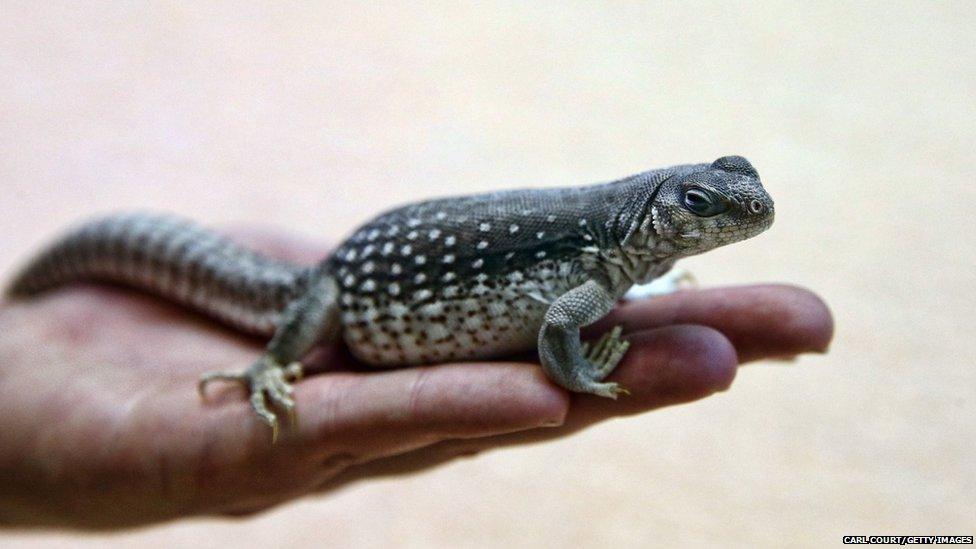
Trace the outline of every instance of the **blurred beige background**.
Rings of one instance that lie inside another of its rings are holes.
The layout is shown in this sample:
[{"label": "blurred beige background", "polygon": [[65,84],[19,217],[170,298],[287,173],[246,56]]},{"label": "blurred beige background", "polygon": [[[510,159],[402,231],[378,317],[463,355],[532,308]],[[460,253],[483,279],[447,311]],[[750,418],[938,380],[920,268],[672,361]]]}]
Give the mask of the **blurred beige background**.
[{"label": "blurred beige background", "polygon": [[744,368],[731,391],[701,402],[614,422],[557,443],[493,452],[417,476],[355,485],[325,498],[307,499],[246,521],[196,520],[118,534],[2,533],[4,547],[192,544],[203,547],[321,544],[325,546],[442,546],[839,545],[844,534],[976,534],[976,351],[974,139],[976,135],[976,10],[971,2],[781,3],[566,3],[484,2],[475,7],[375,3],[240,5],[101,3],[55,7],[51,2],[6,2],[0,12],[0,277],[63,226],[95,212],[136,207],[175,211],[213,224],[265,223],[316,238],[336,239],[382,208],[409,200],[456,192],[603,181],[652,167],[742,153],[754,162],[777,203],[777,224],[762,237],[686,262],[705,285],[787,280],[822,292],[834,310],[838,332],[830,355]]}]

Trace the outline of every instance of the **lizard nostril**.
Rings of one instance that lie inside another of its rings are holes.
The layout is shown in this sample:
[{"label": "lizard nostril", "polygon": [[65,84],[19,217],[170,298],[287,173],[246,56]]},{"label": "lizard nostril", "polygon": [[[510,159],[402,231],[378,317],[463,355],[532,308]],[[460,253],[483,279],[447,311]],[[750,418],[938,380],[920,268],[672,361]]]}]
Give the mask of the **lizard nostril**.
[{"label": "lizard nostril", "polygon": [[763,212],[764,208],[763,204],[757,199],[753,199],[749,205],[750,211],[754,214],[758,214]]}]

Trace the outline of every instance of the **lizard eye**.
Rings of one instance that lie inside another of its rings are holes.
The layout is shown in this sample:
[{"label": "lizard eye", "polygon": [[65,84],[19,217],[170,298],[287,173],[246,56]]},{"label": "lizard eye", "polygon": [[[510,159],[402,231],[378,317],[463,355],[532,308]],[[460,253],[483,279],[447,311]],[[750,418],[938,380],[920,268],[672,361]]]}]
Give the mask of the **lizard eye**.
[{"label": "lizard eye", "polygon": [[686,191],[684,197],[684,203],[687,208],[698,216],[705,217],[709,217],[717,215],[727,211],[728,207],[724,202],[714,199],[711,194],[703,190],[694,188]]}]

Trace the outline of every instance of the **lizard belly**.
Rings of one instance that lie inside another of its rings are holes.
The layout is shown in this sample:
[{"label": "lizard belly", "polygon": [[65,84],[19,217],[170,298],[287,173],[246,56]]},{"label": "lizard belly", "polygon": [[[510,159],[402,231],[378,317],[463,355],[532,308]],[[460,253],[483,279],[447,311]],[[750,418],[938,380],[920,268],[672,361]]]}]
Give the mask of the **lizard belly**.
[{"label": "lizard belly", "polygon": [[495,357],[535,350],[539,329],[551,301],[574,285],[573,277],[567,277],[568,267],[540,265],[533,268],[493,277],[483,277],[461,284],[431,289],[426,301],[414,302],[382,292],[367,296],[357,294],[342,298],[344,337],[349,349],[358,359],[376,366],[392,366]]},{"label": "lizard belly", "polygon": [[390,366],[483,358],[528,351],[535,348],[538,331],[547,308],[544,304],[528,299],[505,300],[503,296],[487,294],[482,298],[470,297],[459,300],[447,300],[437,301],[412,309],[398,303],[377,303],[376,320],[365,325],[360,323],[349,326],[344,330],[345,340],[352,353],[363,362],[379,366]]}]

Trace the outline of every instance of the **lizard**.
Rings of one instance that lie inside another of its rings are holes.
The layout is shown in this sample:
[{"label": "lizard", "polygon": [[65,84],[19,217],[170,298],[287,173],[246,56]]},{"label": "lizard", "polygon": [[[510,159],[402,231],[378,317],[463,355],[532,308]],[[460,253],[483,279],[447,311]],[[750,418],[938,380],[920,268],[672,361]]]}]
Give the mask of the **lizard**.
[{"label": "lizard", "polygon": [[202,397],[209,382],[220,380],[243,383],[249,391],[251,408],[272,430],[272,441],[278,438],[281,411],[295,419],[294,383],[302,377],[302,360],[317,344],[343,341],[354,356],[370,366],[391,367],[496,357],[537,349],[542,368],[553,382],[570,391],[615,398],[628,390],[607,379],[624,356],[629,345],[617,325],[592,344],[580,341],[580,329],[604,317],[631,286],[647,283],[667,273],[678,259],[753,237],[772,225],[775,208],[751,162],[740,156],[724,156],[711,163],[688,164],[650,170],[615,181],[584,186],[512,190],[415,202],[383,213],[355,230],[335,251],[315,265],[300,265],[262,255],[194,222],[169,214],[143,213],[116,214],[83,223],[40,252],[14,279],[7,292],[11,298],[25,298],[76,280],[104,281],[139,288],[201,311],[241,331],[271,338],[263,354],[247,368],[204,373],[197,384]]}]

